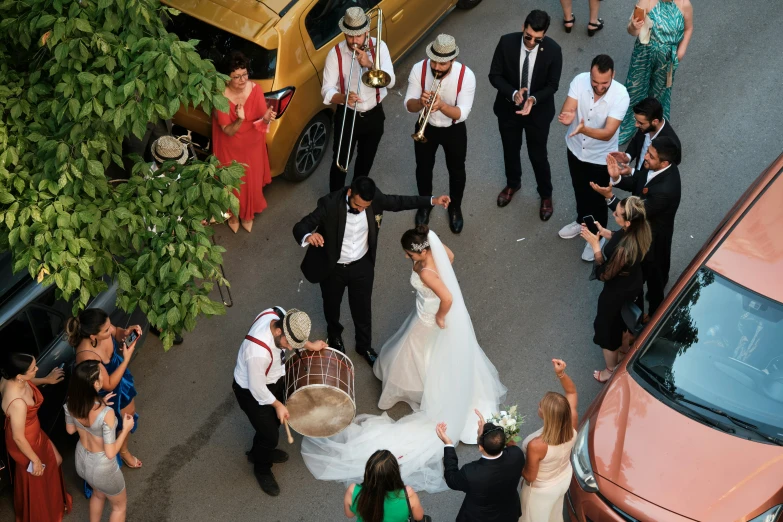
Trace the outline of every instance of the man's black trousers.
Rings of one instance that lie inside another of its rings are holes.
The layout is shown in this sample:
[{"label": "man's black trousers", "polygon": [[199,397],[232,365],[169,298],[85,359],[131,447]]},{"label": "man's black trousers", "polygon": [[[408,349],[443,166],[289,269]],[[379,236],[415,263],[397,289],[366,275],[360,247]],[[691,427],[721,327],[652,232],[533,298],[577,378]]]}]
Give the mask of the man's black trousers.
[{"label": "man's black trousers", "polygon": [[[351,148],[351,156],[356,156],[356,161],[354,167],[354,178],[362,176],[369,176],[380,141],[384,131],[384,123],[385,117],[382,106],[380,103],[367,112],[357,114],[353,136],[353,142]],[[330,192],[341,189],[345,186],[346,174],[337,167],[337,155],[340,142],[341,129],[343,135],[342,146],[340,153],[340,164],[344,166],[351,161],[347,158],[353,114],[353,110],[349,108],[346,115],[344,129],[343,124],[344,105],[339,105],[334,116],[333,149],[333,158],[330,173]]]},{"label": "man's black trousers", "polygon": [[[256,432],[254,437],[250,454],[254,459],[254,470],[256,474],[268,473],[272,465],[272,451],[276,449],[278,444],[280,423],[273,405],[260,405],[249,390],[241,387],[234,380],[232,387],[240,407],[246,415]],[[285,403],[285,378],[281,377],[278,381],[266,386],[280,402]]]},{"label": "man's black trousers", "polygon": [[576,203],[577,215],[575,221],[582,224],[584,216],[592,215],[603,227],[607,227],[608,209],[605,198],[591,188],[590,182],[594,182],[601,187],[611,186],[607,165],[596,164],[581,161],[568,149],[568,162]]},{"label": "man's black trousers", "polygon": [[539,127],[533,124],[529,116],[514,115],[514,118],[498,118],[499,131],[503,148],[505,170],[508,186],[515,189],[521,185],[522,171],[520,154],[523,138],[523,133],[527,135],[527,144],[528,156],[532,166],[536,180],[538,193],[541,198],[552,198],[551,168],[548,159],[547,145],[549,130],[549,126]]},{"label": "man's black trousers", "polygon": [[[465,122],[461,122],[447,127],[436,127],[430,124],[426,128],[424,134],[427,139],[427,143],[414,142],[414,147],[416,162],[416,177],[419,196],[433,196],[433,171],[436,159],[436,154],[439,146],[443,146],[449,177],[449,194],[451,198],[451,205],[459,208],[462,202],[466,181],[466,171],[465,167],[467,144],[467,134]],[[418,123],[415,127],[415,132],[419,131]]]},{"label": "man's black trousers", "polygon": [[322,294],[324,313],[327,323],[327,331],[330,339],[342,335],[343,327],[340,322],[340,311],[343,295],[347,287],[350,310],[355,329],[356,351],[360,354],[364,354],[368,348],[372,348],[372,324],[371,313],[372,293],[374,277],[374,266],[369,252],[359,260],[346,266],[338,263],[331,271],[326,280],[320,283]]}]

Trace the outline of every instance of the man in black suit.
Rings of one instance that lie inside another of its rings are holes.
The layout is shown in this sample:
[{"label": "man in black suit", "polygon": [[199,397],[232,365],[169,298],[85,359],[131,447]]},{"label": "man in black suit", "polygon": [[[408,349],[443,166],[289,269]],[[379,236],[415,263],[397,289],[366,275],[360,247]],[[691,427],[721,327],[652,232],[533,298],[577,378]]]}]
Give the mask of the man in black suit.
[{"label": "man in black suit", "polygon": [[446,432],[447,426],[443,423],[438,424],[436,430],[438,436],[444,443],[444,478],[449,488],[467,493],[455,522],[517,522],[522,513],[518,488],[525,461],[524,452],[517,446],[505,447],[506,439],[503,428],[490,423],[485,424],[480,412],[476,411],[479,417],[478,430],[478,449],[482,456],[479,460],[467,464],[459,470],[457,452]]},{"label": "man in black suit", "polygon": [[562,66],[562,54],[560,46],[545,34],[550,24],[550,17],[545,11],[533,10],[526,18],[523,31],[502,36],[495,51],[489,73],[489,81],[498,90],[493,109],[497,117],[504,154],[505,171],[507,180],[506,187],[498,194],[497,203],[499,207],[504,207],[512,200],[513,194],[521,188],[521,166],[520,153],[524,131],[527,135],[528,155],[534,171],[540,198],[540,218],[546,222],[553,214],[551,174],[547,151],[549,128],[555,114],[554,94],[558,90]]},{"label": "man in black suit", "polygon": [[368,177],[355,177],[350,187],[335,191],[319,199],[317,208],[294,226],[293,234],[298,244],[304,247],[309,246],[301,266],[302,271],[308,281],[320,284],[328,334],[328,345],[345,353],[342,337],[343,327],[340,322],[340,309],[343,295],[347,286],[351,314],[355,324],[356,350],[372,366],[378,355],[372,348],[371,315],[371,302],[377,242],[384,211],[395,212],[441,205],[447,208],[450,201],[450,197],[408,196],[386,195],[377,189],[373,180]]},{"label": "man in black suit", "polygon": [[[612,185],[638,196],[644,201],[647,219],[651,228],[653,239],[650,249],[642,262],[643,275],[647,285],[647,299],[649,303],[649,315],[653,314],[664,299],[664,290],[668,281],[670,267],[671,247],[676,214],[681,198],[681,181],[678,166],[681,158],[680,143],[670,136],[657,136],[648,147],[644,159],[643,168],[631,173],[630,167],[621,165],[613,155],[607,156],[607,163]],[[604,196],[613,212],[618,202],[612,191],[612,187],[601,187],[591,182],[592,188]]]}]

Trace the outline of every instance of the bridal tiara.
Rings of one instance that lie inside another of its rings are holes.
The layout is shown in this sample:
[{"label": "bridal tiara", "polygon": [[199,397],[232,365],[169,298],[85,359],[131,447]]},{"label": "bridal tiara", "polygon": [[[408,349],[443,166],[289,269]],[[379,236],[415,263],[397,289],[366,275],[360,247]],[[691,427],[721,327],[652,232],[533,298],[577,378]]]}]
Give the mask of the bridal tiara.
[{"label": "bridal tiara", "polygon": [[422,251],[430,246],[428,241],[424,241],[423,243],[412,243],[411,247],[412,251],[417,252],[422,252]]}]

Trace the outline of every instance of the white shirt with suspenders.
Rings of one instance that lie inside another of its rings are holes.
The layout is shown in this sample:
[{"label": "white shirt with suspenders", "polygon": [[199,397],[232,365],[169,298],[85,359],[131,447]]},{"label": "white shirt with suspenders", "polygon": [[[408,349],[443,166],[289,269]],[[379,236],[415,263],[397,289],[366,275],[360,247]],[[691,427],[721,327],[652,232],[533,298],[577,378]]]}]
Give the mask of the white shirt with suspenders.
[{"label": "white shirt with suspenders", "polygon": [[234,379],[239,386],[250,391],[260,405],[272,405],[277,399],[269,390],[267,386],[275,383],[285,375],[284,358],[284,350],[276,346],[270,327],[271,321],[282,320],[286,312],[282,308],[274,307],[263,311],[256,317],[240,347],[234,374]]},{"label": "white shirt with suspenders", "polygon": [[[472,108],[476,89],[476,81],[474,73],[466,66],[454,60],[450,73],[442,81],[442,86],[439,95],[442,101],[449,105],[458,107],[461,113],[459,120],[452,120],[439,111],[431,113],[428,124],[437,127],[449,127],[454,124],[463,122],[467,119]],[[426,59],[414,65],[408,79],[408,86],[404,102],[407,111],[407,102],[412,99],[419,99],[423,91],[431,88],[434,79],[431,69],[430,60]]]}]

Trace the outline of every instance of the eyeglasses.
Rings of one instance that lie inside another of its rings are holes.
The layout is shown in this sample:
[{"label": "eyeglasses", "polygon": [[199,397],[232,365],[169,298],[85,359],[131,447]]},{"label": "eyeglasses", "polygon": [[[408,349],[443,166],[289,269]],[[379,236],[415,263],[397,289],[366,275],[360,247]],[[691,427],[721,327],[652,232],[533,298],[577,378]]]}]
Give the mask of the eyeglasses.
[{"label": "eyeglasses", "polygon": [[248,73],[244,73],[244,74],[231,76],[229,77],[233,80],[237,80],[248,79],[249,77]]},{"label": "eyeglasses", "polygon": [[523,36],[526,41],[532,41],[536,43],[536,44],[540,44],[543,40],[543,38],[536,38],[526,33],[523,33]]}]

